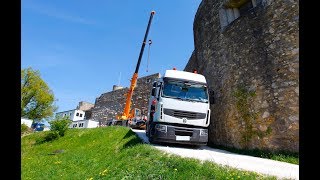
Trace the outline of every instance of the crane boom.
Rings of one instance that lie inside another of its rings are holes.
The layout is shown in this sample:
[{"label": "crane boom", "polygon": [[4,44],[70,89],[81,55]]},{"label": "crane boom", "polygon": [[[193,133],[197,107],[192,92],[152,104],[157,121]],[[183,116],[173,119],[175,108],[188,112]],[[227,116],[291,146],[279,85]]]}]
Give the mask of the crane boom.
[{"label": "crane boom", "polygon": [[131,101],[134,89],[135,89],[137,81],[139,68],[140,66],[141,61],[146,43],[146,41],[149,31],[152,20],[155,13],[155,11],[151,11],[150,17],[148,23],[148,24],[143,41],[139,56],[135,71],[133,75],[131,80],[131,84],[129,90],[127,94],[124,110],[120,118],[118,119],[122,120],[126,120],[129,118],[131,118],[132,114],[130,113],[131,105]]}]

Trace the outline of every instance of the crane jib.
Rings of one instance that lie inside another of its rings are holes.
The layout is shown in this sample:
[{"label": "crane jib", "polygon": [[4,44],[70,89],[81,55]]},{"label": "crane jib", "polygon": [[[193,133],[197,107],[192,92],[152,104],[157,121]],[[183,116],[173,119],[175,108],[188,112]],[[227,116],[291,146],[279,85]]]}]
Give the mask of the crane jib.
[{"label": "crane jib", "polygon": [[155,13],[155,11],[152,11],[149,19],[148,24],[143,41],[139,56],[135,71],[132,78],[130,88],[127,94],[126,101],[123,113],[120,119],[125,120],[132,116],[130,113],[131,105],[131,100],[136,83],[137,82],[138,74],[139,69],[141,60],[145,46],[147,37],[149,32],[150,27],[153,16]]},{"label": "crane jib", "polygon": [[144,51],[144,46],[145,48],[146,41],[149,31],[152,19],[153,19],[154,11],[152,11],[150,15],[150,16],[146,32],[144,38],[140,52],[138,60],[135,71],[135,73],[138,73],[139,69],[142,56]]}]

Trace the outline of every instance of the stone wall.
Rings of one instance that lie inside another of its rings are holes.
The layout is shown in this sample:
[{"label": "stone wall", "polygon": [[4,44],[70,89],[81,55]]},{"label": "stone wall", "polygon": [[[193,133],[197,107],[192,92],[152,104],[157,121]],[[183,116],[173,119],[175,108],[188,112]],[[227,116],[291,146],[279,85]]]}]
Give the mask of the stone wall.
[{"label": "stone wall", "polygon": [[[126,99],[126,94],[129,89],[124,87],[123,89],[119,89],[109,92],[102,94],[100,97],[96,98],[95,104],[92,110],[92,119],[99,120],[102,124],[106,124],[106,120],[115,119],[117,114],[123,112]],[[141,110],[142,115],[147,115],[147,107],[149,99],[150,93],[151,95],[152,84],[155,79],[160,77],[160,73],[156,73],[145,77],[138,78],[136,87],[133,93],[131,109],[133,108],[137,108]]]},{"label": "stone wall", "polygon": [[209,143],[230,147],[254,149],[281,150],[299,152],[299,25],[299,9],[297,0],[263,0],[254,8],[242,14],[222,30],[220,22],[219,12],[227,0],[203,0],[199,6],[194,22],[194,44],[195,48],[184,70],[189,71],[196,69],[207,78],[210,88],[215,91],[215,104],[211,106],[211,122],[209,130]]},{"label": "stone wall", "polygon": [[79,110],[85,111],[89,110],[94,107],[94,104],[88,102],[82,101],[78,103],[80,104],[77,106],[78,111]]},{"label": "stone wall", "polygon": [[76,109],[81,110],[85,112],[85,116],[84,119],[91,119],[92,117],[92,111],[91,111],[94,106],[94,104],[88,102],[83,101],[79,102],[79,103]]}]

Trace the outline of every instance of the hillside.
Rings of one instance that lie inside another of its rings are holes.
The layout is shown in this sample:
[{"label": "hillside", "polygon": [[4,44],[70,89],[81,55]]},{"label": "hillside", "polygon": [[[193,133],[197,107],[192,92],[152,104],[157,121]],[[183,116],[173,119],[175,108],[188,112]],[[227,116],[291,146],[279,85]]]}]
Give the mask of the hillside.
[{"label": "hillside", "polygon": [[41,144],[36,144],[37,140],[44,136],[47,132],[40,132],[29,135],[22,138],[21,150],[21,156],[22,160],[21,165],[21,179],[119,179],[216,179],[276,179],[272,177],[263,177],[255,173],[247,172],[220,166],[209,162],[202,163],[198,160],[182,158],[172,155],[165,154],[147,144],[143,144],[139,138],[129,128],[121,127],[103,127],[105,128],[83,129],[70,129],[64,137],[54,141]]}]

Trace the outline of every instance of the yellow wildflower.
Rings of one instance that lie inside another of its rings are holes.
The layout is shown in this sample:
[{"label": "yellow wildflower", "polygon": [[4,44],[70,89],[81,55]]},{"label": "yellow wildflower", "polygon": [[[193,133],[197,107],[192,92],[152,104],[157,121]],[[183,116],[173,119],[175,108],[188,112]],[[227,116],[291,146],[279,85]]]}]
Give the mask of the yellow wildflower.
[{"label": "yellow wildflower", "polygon": [[103,170],[103,171],[99,173],[99,175],[104,176],[105,176],[108,170],[109,169],[107,169]]}]

